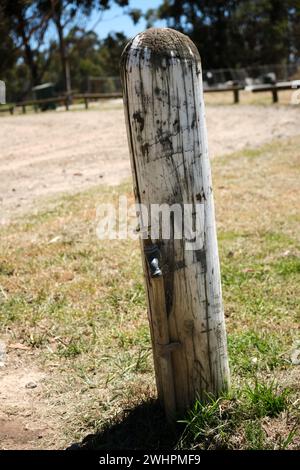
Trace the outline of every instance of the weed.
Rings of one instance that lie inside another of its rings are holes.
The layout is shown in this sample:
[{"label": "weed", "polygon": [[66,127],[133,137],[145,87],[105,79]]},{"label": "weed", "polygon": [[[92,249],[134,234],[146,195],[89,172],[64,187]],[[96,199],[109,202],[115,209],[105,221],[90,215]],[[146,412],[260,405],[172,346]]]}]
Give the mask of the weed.
[{"label": "weed", "polygon": [[280,392],[278,385],[273,382],[270,384],[261,383],[256,380],[254,387],[246,386],[245,391],[246,397],[248,398],[250,407],[250,411],[254,416],[261,417],[265,416],[274,417],[278,416],[282,412],[286,410],[288,405],[288,399],[289,391],[287,388]]}]

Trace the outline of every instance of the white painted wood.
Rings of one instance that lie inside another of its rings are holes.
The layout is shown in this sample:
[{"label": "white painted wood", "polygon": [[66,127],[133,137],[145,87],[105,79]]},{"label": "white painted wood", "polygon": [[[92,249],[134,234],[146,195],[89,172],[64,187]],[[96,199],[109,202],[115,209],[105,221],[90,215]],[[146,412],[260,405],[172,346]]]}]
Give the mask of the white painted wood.
[{"label": "white painted wood", "polygon": [[[209,392],[216,396],[229,387],[229,372],[227,356],[226,337],[223,311],[210,165],[208,152],[200,57],[196,48],[189,38],[174,30],[152,28],[138,35],[129,43],[124,51],[121,62],[127,130],[136,201],[147,205],[150,211],[151,204],[198,204],[200,211],[200,232],[197,250],[185,250],[185,240],[159,238],[155,241],[161,251],[164,291],[161,297],[157,295],[148,265],[144,259],[144,268],[148,298],[148,309],[154,356],[158,394],[165,404],[174,399],[174,407],[179,412],[186,410],[198,396],[205,401]],[[155,324],[162,297],[165,302],[164,320],[171,343],[180,343],[182,347],[173,349],[169,354],[175,398],[170,397],[171,391],[166,389],[164,376],[166,368],[162,367]]]}]

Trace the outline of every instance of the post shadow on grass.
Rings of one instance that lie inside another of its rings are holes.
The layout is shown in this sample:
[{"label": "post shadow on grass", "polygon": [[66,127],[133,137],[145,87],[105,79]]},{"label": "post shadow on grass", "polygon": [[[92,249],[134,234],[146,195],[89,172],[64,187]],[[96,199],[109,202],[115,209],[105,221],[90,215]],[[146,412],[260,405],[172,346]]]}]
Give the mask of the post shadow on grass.
[{"label": "post shadow on grass", "polygon": [[96,450],[105,449],[109,450],[140,449],[170,449],[175,447],[181,433],[183,429],[183,425],[178,423],[171,425],[167,423],[163,409],[158,402],[153,400],[142,403],[131,409],[123,411],[118,417],[105,424],[99,431],[94,434],[87,435],[76,447],[77,449],[88,450]]}]

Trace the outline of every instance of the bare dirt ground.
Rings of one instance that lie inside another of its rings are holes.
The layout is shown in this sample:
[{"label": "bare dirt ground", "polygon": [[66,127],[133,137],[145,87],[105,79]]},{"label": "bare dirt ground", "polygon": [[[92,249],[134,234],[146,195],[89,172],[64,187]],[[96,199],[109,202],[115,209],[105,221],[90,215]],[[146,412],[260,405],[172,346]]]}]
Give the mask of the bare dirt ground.
[{"label": "bare dirt ground", "polygon": [[[9,449],[29,449],[43,447],[43,440],[47,436],[47,446],[51,445],[48,439],[52,437],[54,445],[54,431],[58,429],[57,420],[51,419],[51,408],[47,405],[44,397],[45,391],[43,385],[43,381],[45,374],[36,367],[30,364],[30,358],[31,352],[19,354],[12,351],[7,356],[6,367],[0,370],[0,447],[2,450]],[[24,356],[27,356],[27,365]]]},{"label": "bare dirt ground", "polygon": [[[10,219],[12,214],[29,210],[45,197],[59,193],[80,191],[100,183],[117,184],[130,175],[130,169],[122,102],[118,100],[103,104],[90,111],[53,112],[14,116],[4,116],[0,118],[0,220],[3,224]],[[255,147],[273,139],[299,134],[300,107],[239,105],[237,106],[207,106],[207,112],[210,152],[213,157],[249,147]]]}]

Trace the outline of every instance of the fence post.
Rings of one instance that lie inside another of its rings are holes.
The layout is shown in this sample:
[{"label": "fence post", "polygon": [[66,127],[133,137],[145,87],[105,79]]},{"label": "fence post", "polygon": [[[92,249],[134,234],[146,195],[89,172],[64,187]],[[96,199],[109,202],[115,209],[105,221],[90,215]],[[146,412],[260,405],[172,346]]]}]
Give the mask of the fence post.
[{"label": "fence post", "polygon": [[239,102],[239,88],[234,88],[233,92],[234,96],[234,104],[240,103]]},{"label": "fence post", "polygon": [[[148,314],[151,334],[158,395],[163,402],[168,418],[183,412],[199,397],[203,401],[207,400],[208,394],[218,395],[229,386],[229,374],[225,326],[222,301],[219,263],[210,167],[208,153],[200,57],[195,45],[183,34],[168,28],[152,28],[136,36],[125,48],[121,60],[121,69],[128,141],[130,150],[136,202],[145,205],[150,214],[154,204],[167,205],[171,210],[169,217],[172,221],[170,237],[163,233],[144,235],[141,242],[148,303]],[[175,207],[183,209],[190,207],[193,221],[198,220],[200,225],[196,236],[184,233],[184,237],[177,237],[178,221],[175,217]],[[152,219],[146,228],[152,230],[155,223]]]},{"label": "fence post", "polygon": [[272,89],[272,95],[273,103],[277,103],[278,101],[278,92],[276,86],[276,84]]}]

